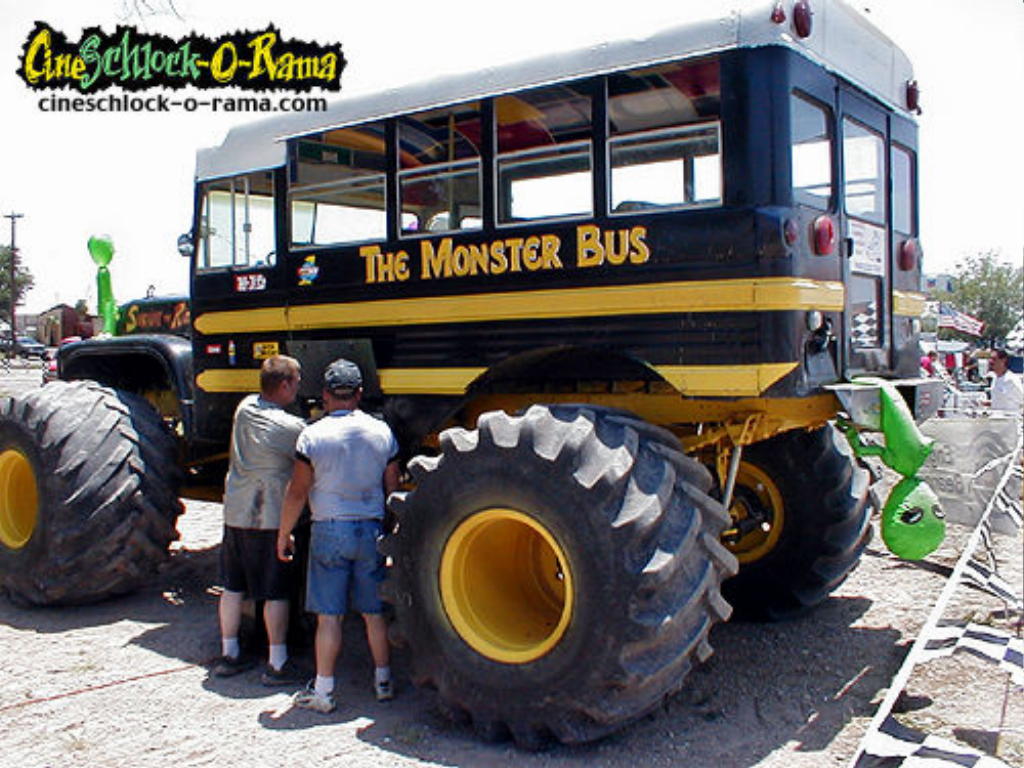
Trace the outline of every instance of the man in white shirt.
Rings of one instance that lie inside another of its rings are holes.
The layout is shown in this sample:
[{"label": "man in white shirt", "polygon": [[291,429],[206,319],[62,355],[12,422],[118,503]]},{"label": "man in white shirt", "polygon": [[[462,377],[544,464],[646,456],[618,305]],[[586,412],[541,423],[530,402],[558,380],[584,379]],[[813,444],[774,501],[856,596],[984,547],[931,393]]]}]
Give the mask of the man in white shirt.
[{"label": "man in white shirt", "polygon": [[994,349],[989,359],[990,363],[990,369],[995,375],[991,388],[991,407],[992,411],[1005,412],[1019,418],[1024,405],[1024,385],[1019,375],[1009,369],[1009,361],[1007,352],[1003,349]]},{"label": "man in white shirt", "polygon": [[398,487],[397,440],[386,423],[357,409],[362,393],[362,376],[356,364],[342,358],[330,363],[324,375],[324,417],[304,429],[296,442],[294,468],[286,492],[277,543],[278,558],[289,560],[293,546],[291,532],[307,499],[310,507],[312,522],[307,578],[306,609],[319,615],[315,641],[316,678],[310,688],[295,695],[295,706],[329,714],[335,707],[333,696],[335,665],[342,646],[342,619],[350,608],[363,614],[368,642],[375,665],[374,687],[378,701],[392,698],[387,630],[376,588],[384,576],[383,560],[377,551],[376,541],[381,532],[386,495]]}]

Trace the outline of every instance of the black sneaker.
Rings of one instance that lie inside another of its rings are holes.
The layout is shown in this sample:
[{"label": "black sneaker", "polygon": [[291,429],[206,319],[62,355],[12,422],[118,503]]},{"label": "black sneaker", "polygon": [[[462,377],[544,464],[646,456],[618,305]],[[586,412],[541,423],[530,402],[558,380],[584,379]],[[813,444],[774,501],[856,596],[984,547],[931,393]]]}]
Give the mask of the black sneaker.
[{"label": "black sneaker", "polygon": [[234,676],[253,668],[255,665],[255,659],[239,656],[240,657],[221,656],[214,663],[212,669],[212,674],[217,677],[229,677]]},{"label": "black sneaker", "polygon": [[299,669],[290,657],[285,663],[280,670],[276,669],[269,664],[266,665],[261,675],[261,683],[265,686],[292,686],[304,683],[308,676],[308,672]]}]

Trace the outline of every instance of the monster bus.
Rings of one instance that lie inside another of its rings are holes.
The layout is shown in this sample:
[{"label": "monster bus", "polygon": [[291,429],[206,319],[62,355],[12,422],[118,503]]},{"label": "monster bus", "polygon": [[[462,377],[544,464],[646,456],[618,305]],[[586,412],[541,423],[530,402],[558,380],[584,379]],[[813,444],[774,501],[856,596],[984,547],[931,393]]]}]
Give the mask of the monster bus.
[{"label": "monster bus", "polygon": [[832,422],[841,406],[829,386],[863,373],[897,379],[917,375],[921,269],[917,206],[917,88],[906,56],[857,12],[838,0],[758,3],[652,35],[361,97],[344,97],[324,112],[277,117],[230,131],[220,146],[198,153],[193,227],[179,244],[191,265],[191,338],[153,333],[84,342],[61,354],[60,382],[5,403],[0,428],[0,571],[7,593],[27,603],[82,602],[129,589],[148,576],[174,532],[179,495],[219,497],[234,405],[258,385],[258,365],[274,353],[294,355],[304,366],[302,409],[315,410],[322,367],[342,355],[361,365],[366,407],[385,418],[400,438],[408,483],[388,502],[398,521],[381,545],[391,565],[383,590],[395,609],[393,636],[409,646],[415,682],[437,688],[444,709],[488,736],[511,735],[520,745],[593,740],[635,719],[681,688],[689,667],[710,655],[709,630],[733,612],[772,620],[802,613],[826,599],[856,565],[869,536],[869,478]]}]

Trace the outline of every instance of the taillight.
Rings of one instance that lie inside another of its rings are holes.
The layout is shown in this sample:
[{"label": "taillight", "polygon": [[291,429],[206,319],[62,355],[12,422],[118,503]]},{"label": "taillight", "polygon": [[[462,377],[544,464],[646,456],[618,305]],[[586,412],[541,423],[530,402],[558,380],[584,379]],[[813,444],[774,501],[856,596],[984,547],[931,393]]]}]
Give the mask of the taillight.
[{"label": "taillight", "polygon": [[810,36],[812,28],[812,12],[808,0],[799,0],[795,4],[793,10],[793,22],[795,30],[799,38],[805,38]]},{"label": "taillight", "polygon": [[785,22],[786,18],[786,14],[782,2],[780,1],[775,4],[771,13],[770,20],[776,24],[781,24]]},{"label": "taillight", "polygon": [[826,215],[821,215],[814,220],[813,227],[814,250],[817,255],[828,255],[833,252],[835,245],[835,229],[832,219]]},{"label": "taillight", "polygon": [[911,271],[917,268],[918,264],[919,249],[916,239],[910,238],[902,242],[898,252],[898,266],[901,271]]}]

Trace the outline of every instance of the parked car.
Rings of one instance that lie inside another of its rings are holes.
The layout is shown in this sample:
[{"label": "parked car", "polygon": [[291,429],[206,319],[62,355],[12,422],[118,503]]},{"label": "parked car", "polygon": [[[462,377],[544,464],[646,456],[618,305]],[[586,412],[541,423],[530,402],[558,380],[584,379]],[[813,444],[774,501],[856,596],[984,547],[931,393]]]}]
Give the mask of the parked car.
[{"label": "parked car", "polygon": [[[47,348],[43,360],[42,383],[44,385],[58,378],[57,352],[57,348]],[[60,347],[72,342],[81,341],[81,336],[70,336],[60,340]]]},{"label": "parked car", "polygon": [[[33,358],[43,359],[45,355],[46,349],[45,345],[30,337],[17,337],[15,341],[14,353],[23,358]],[[6,355],[11,345],[10,337],[6,338],[0,338],[0,352]]]}]

